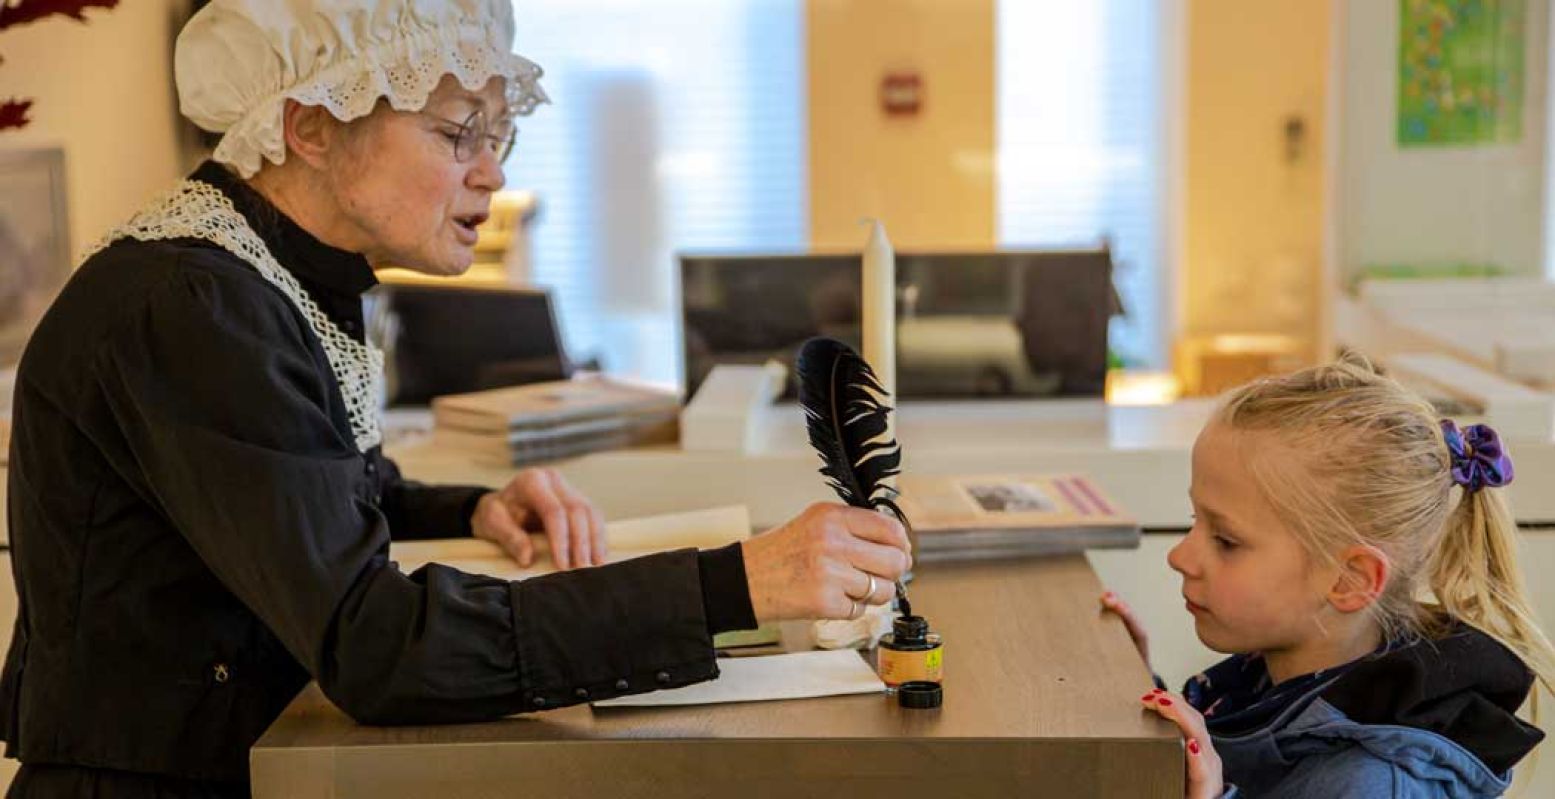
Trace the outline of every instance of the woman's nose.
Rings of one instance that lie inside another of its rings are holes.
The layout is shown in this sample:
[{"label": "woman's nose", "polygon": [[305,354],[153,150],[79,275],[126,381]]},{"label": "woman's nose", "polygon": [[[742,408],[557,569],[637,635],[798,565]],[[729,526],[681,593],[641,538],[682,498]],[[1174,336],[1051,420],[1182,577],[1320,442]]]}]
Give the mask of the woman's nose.
[{"label": "woman's nose", "polygon": [[505,186],[505,176],[501,163],[494,152],[489,148],[483,147],[472,163],[472,167],[466,177],[466,183],[470,188],[490,192],[500,191]]}]

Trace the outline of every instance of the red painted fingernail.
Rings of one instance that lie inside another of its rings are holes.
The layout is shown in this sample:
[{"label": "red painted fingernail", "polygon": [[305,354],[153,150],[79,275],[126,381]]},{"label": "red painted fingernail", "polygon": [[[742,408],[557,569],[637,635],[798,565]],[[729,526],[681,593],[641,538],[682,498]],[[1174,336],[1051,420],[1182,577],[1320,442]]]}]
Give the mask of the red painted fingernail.
[{"label": "red painted fingernail", "polygon": [[1196,755],[1200,754],[1201,748],[1197,740],[1195,739],[1190,739],[1187,746],[1188,749],[1191,754]]},{"label": "red painted fingernail", "polygon": [[1112,591],[1107,591],[1101,596],[1108,599],[1113,598],[1115,595]]},{"label": "red painted fingernail", "polygon": [[1171,706],[1173,703],[1171,699],[1166,697],[1162,697],[1157,700],[1160,705],[1165,706]]},{"label": "red painted fingernail", "polygon": [[1153,689],[1151,693],[1154,694],[1160,694],[1165,693],[1163,689],[1156,688],[1158,689]]},{"label": "red painted fingernail", "polygon": [[1149,702],[1155,698],[1155,693],[1153,692],[1140,697],[1142,702]]}]

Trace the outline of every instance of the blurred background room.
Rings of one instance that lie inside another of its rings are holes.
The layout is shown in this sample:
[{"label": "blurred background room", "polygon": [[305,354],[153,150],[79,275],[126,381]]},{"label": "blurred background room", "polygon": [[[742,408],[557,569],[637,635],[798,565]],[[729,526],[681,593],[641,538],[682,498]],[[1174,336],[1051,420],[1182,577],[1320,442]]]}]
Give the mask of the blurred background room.
[{"label": "blurred background room", "polygon": [[[374,330],[390,353],[389,445],[411,476],[466,475],[461,458],[489,442],[433,433],[432,397],[601,374],[634,397],[626,423],[567,427],[529,448],[490,451],[482,467],[494,485],[515,463],[554,462],[613,517],[681,510],[683,495],[631,491],[644,469],[677,476],[712,498],[747,504],[758,527],[825,497],[781,368],[810,335],[860,341],[859,271],[870,219],[881,220],[894,248],[900,432],[909,471],[938,474],[1079,471],[1094,477],[1144,528],[1138,549],[1091,551],[1090,565],[1157,629],[1156,668],[1173,684],[1211,661],[1183,612],[1164,555],[1188,527],[1188,451],[1217,394],[1243,382],[1360,350],[1457,417],[1492,420],[1518,453],[1515,501],[1530,575],[1555,569],[1555,442],[1555,169],[1551,169],[1551,0],[516,0],[517,50],[542,65],[552,103],[525,119],[469,274],[440,280],[388,269],[370,301]],[[180,0],[9,0],[0,7],[0,361],[11,376],[31,325],[93,241],[201,162],[213,140],[179,117],[170,64],[175,34],[199,3]],[[1518,789],[1523,796],[1555,796],[1555,767],[1543,762]],[[1531,586],[1545,622],[1555,617],[1555,588],[1534,577]],[[720,366],[723,393],[697,398]]]}]

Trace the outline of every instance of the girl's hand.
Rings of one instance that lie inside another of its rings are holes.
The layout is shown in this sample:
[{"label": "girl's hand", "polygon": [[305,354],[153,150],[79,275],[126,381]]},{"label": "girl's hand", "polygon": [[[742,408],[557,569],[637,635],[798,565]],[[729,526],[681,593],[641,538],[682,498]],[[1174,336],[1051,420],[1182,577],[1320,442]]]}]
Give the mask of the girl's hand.
[{"label": "girl's hand", "polygon": [[1186,799],[1215,799],[1223,794],[1225,789],[1220,758],[1214,749],[1202,715],[1188,704],[1181,696],[1157,689],[1140,698],[1144,705],[1177,725],[1186,739]]},{"label": "girl's hand", "polygon": [[1148,667],[1149,663],[1148,635],[1142,623],[1135,615],[1128,604],[1111,591],[1107,591],[1101,595],[1100,600],[1104,610],[1118,615],[1124,623],[1128,633],[1141,657]]}]

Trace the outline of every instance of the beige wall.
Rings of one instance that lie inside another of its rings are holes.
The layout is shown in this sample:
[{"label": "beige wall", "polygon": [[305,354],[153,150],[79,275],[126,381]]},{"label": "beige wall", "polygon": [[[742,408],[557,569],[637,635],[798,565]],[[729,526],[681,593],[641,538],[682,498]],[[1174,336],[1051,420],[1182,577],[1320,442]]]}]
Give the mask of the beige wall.
[{"label": "beige wall", "polygon": [[[989,248],[995,243],[994,115],[994,0],[807,0],[807,25],[810,109],[810,211],[812,244],[822,249],[862,247],[866,235],[860,217],[882,217],[898,249]],[[923,79],[925,101],[917,117],[890,118],[879,108],[878,85],[887,70],[916,69]]]},{"label": "beige wall", "polygon": [[[1245,0],[1189,0],[1187,27],[1186,141],[1183,286],[1185,294],[1184,330],[1189,333],[1262,332],[1294,334],[1313,342],[1319,317],[1318,291],[1324,231],[1324,134],[1330,39],[1330,4],[1321,0],[1258,0],[1256,13],[1250,13]],[[1305,121],[1304,144],[1296,161],[1287,158],[1283,127],[1291,115]]]},{"label": "beige wall", "polygon": [[181,173],[176,146],[175,108],[170,65],[174,11],[180,0],[130,0],[111,10],[92,9],[85,12],[86,24],[58,16],[5,31],[0,37],[0,97],[31,97],[34,101],[28,127],[0,132],[0,148],[12,149],[36,146],[62,146],[65,150],[72,260],[77,259],[85,247],[131,213],[148,198],[171,187]]},{"label": "beige wall", "polygon": [[1550,0],[1528,0],[1525,6],[1523,100],[1523,130],[1519,141],[1491,145],[1399,147],[1396,135],[1400,14],[1399,3],[1347,3],[1340,21],[1340,108],[1338,174],[1336,184],[1338,277],[1348,280],[1365,267],[1383,265],[1443,266],[1458,264],[1491,264],[1514,273],[1535,276],[1547,273],[1549,253],[1545,239],[1548,130],[1546,123]]}]

